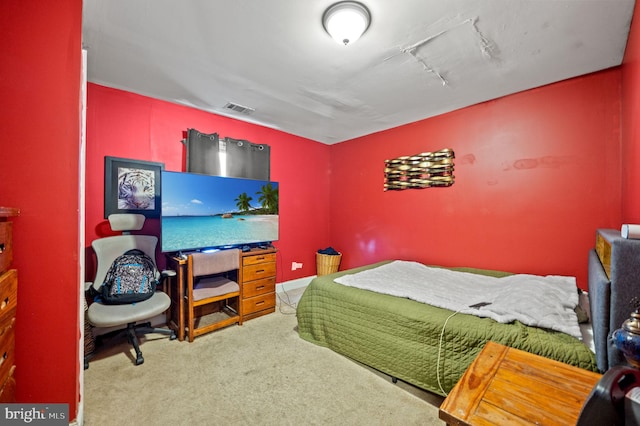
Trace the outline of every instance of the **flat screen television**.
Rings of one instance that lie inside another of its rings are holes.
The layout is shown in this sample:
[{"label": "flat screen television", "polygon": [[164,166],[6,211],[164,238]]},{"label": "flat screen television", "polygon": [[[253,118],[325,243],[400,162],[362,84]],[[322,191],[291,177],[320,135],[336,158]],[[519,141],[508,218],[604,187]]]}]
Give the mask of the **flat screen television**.
[{"label": "flat screen television", "polygon": [[181,252],[226,247],[254,246],[269,243],[278,239],[278,198],[279,186],[277,182],[179,172],[161,171],[161,252]]}]

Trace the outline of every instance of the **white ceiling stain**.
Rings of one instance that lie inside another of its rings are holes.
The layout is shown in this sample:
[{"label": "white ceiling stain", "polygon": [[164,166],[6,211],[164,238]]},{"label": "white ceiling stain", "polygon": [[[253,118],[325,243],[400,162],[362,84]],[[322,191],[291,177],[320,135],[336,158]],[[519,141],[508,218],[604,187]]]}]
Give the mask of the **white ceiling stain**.
[{"label": "white ceiling stain", "polygon": [[[372,0],[360,0],[370,9],[373,22],[359,41],[347,46],[337,45],[323,29],[321,16],[334,1],[267,0],[201,1],[197,0],[84,0],[83,43],[88,52],[88,81],[254,123],[328,144],[336,143],[430,117],[517,92],[620,65],[623,58],[635,0]],[[224,107],[230,102],[253,110],[249,115]],[[212,133],[217,129],[201,129]]]},{"label": "white ceiling stain", "polygon": [[[429,50],[422,48],[436,39],[449,33],[456,30],[461,27],[466,27],[471,28],[479,44],[481,54],[490,60],[498,60],[496,54],[498,50],[496,46],[492,41],[487,39],[479,30],[477,26],[478,17],[473,18],[469,18],[422,40],[407,47],[402,48],[400,52],[413,56],[417,62],[421,64],[424,70],[428,73],[434,74],[441,82],[444,87],[450,84],[443,75],[429,65]],[[423,50],[423,54],[418,53]]]}]

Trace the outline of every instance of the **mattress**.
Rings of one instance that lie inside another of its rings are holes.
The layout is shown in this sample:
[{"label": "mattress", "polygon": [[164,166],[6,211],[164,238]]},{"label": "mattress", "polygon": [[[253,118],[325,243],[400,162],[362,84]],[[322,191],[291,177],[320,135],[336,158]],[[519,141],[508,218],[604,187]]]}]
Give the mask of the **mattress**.
[{"label": "mattress", "polygon": [[[449,392],[489,340],[592,371],[597,371],[595,355],[582,341],[565,333],[527,326],[517,321],[509,324],[502,324],[490,319],[455,312],[407,299],[341,285],[333,281],[338,276],[375,267],[385,262],[318,277],[312,280],[297,305],[298,332],[300,337],[315,344],[323,346],[359,362],[418,387],[443,396]],[[502,277],[508,273],[466,268],[456,268],[463,271]]]}]

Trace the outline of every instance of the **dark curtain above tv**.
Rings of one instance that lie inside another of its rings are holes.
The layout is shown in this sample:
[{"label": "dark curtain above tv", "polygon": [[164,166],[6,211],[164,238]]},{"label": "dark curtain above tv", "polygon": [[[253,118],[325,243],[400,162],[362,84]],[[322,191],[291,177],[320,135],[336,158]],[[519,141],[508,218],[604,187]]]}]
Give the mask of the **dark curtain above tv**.
[{"label": "dark curtain above tv", "polygon": [[187,172],[221,176],[223,175],[220,164],[219,156],[220,152],[226,152],[226,176],[270,181],[270,146],[265,144],[257,144],[244,140],[240,140],[226,137],[221,141],[217,133],[209,134],[204,134],[194,129],[189,129],[186,142],[187,154]]},{"label": "dark curtain above tv", "polygon": [[202,133],[194,129],[188,129],[188,134],[185,142],[186,146],[186,171],[189,172],[213,175],[221,175],[219,156],[219,136],[217,133],[207,134]]},{"label": "dark curtain above tv", "polygon": [[270,181],[270,149],[269,145],[261,144],[255,144],[245,140],[238,140],[225,137],[227,158],[227,175],[233,177],[241,177],[253,179]]}]

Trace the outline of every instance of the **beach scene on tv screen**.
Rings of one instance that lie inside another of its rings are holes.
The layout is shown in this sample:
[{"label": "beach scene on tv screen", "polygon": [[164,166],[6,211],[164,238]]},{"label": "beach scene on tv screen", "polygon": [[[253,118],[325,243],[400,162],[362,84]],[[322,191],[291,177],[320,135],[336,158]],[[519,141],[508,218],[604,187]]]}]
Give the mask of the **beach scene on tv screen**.
[{"label": "beach scene on tv screen", "polygon": [[163,253],[214,247],[235,246],[274,241],[278,239],[278,198],[279,186],[277,182],[173,172],[162,172],[161,204],[161,243]]}]

